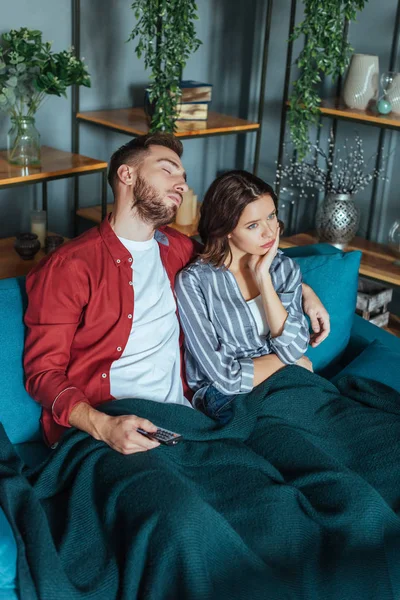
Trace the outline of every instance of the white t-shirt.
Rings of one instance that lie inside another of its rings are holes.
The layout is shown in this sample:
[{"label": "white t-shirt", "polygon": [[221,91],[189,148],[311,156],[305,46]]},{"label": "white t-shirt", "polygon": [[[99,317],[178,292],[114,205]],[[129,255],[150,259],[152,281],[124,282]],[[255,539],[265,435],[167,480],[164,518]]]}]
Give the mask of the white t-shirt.
[{"label": "white t-shirt", "polygon": [[162,402],[169,402],[192,406],[184,397],[180,373],[179,325],[176,313],[176,305],[167,274],[161,261],[158,243],[154,238],[143,242],[133,241],[119,237],[120,241],[128,250],[134,260],[132,264],[133,274],[134,306],[132,325],[127,344],[120,358],[112,363],[110,373],[110,393],[116,399],[129,398],[139,398]]},{"label": "white t-shirt", "polygon": [[266,317],[261,295],[260,295],[255,298],[246,302],[252,314],[256,324],[257,328],[258,334],[265,337],[270,331],[268,323]]}]

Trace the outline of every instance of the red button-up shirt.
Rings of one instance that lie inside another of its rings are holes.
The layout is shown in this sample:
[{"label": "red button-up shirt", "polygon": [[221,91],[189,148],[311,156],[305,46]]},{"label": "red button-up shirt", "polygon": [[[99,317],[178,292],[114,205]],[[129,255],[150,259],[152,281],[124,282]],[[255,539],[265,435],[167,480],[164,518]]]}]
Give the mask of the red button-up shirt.
[{"label": "red button-up shirt", "polygon": [[[24,362],[27,392],[43,406],[41,421],[45,438],[49,445],[54,444],[69,424],[69,415],[76,404],[82,402],[95,406],[112,399],[110,392],[110,369],[113,362],[120,357],[128,341],[134,314],[134,289],[132,281],[132,258],[129,252],[118,239],[106,218],[99,227],[93,228],[48,256],[27,276],[26,285],[29,300],[25,318],[27,329]],[[174,276],[194,257],[196,242],[168,227],[162,227],[154,233],[160,249],[160,257],[174,291]],[[185,397],[192,398],[185,379],[182,359],[181,371]],[[179,341],[182,349],[182,333]]]}]

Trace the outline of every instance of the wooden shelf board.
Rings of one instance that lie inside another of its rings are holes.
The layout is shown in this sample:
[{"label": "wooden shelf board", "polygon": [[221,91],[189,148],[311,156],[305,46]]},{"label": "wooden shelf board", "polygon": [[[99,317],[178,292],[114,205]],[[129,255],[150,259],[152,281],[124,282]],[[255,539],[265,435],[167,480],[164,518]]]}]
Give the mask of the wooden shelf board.
[{"label": "wooden shelf board", "polygon": [[[11,237],[9,238],[4,238],[0,239],[0,279],[3,279],[11,277],[24,276],[46,255],[43,249],[42,249],[36,254],[32,260],[23,260],[14,249],[15,237]],[[68,238],[64,237],[64,241],[68,241]],[[50,236],[55,234],[48,232]]]},{"label": "wooden shelf board", "polygon": [[[92,206],[84,208],[81,208],[77,210],[76,214],[82,218],[92,221],[97,224],[102,221],[101,205],[95,205],[97,206]],[[107,204],[107,214],[111,212],[113,208],[113,204]]]},{"label": "wooden shelf board", "polygon": [[389,321],[389,323],[384,329],[395,336],[400,338],[400,317],[396,315],[392,314],[390,314]]},{"label": "wooden shelf board", "polygon": [[[400,266],[395,264],[396,258],[387,246],[368,241],[356,236],[344,251],[359,250],[362,252],[362,256],[360,268],[360,274],[395,285],[400,286]],[[308,245],[318,243],[318,238],[312,233],[301,233],[285,238],[284,236],[280,241],[280,247],[283,248]]]},{"label": "wooden shelf board", "polygon": [[33,183],[75,174],[84,173],[96,172],[107,168],[107,162],[101,161],[81,155],[66,152],[46,146],[41,146],[41,167],[21,167],[10,164],[7,160],[7,151],[0,151],[0,187],[21,184]]},{"label": "wooden shelf board", "polygon": [[[77,215],[83,218],[87,219],[96,223],[100,223],[102,219],[101,216],[101,205],[82,208],[77,211]],[[170,227],[188,236],[194,236],[198,234],[197,227],[197,223],[190,225],[185,226],[172,223]],[[113,204],[107,204],[107,213],[112,212],[113,208]]]},{"label": "wooden shelf board", "polygon": [[364,121],[368,124],[391,127],[392,128],[400,128],[400,115],[393,113],[386,115],[380,115],[377,111],[369,109],[363,111],[346,107],[342,101],[334,100],[323,100],[320,109],[323,115],[352,120]]},{"label": "wooden shelf board", "polygon": [[[136,136],[148,133],[149,129],[148,123],[143,108],[126,108],[121,109],[81,112],[76,115],[79,120],[95,124],[118,131]],[[179,121],[176,133],[176,137],[189,137],[213,135],[218,134],[235,133],[255,131],[259,129],[259,124],[255,122],[229,116],[210,111],[208,115],[207,121]]]}]

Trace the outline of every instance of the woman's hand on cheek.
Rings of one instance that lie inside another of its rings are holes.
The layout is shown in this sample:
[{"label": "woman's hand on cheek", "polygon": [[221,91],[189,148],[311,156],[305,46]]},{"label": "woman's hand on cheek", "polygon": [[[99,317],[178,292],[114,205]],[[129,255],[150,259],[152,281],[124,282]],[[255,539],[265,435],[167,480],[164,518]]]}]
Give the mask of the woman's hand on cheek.
[{"label": "woman's hand on cheek", "polygon": [[269,274],[270,268],[273,261],[277,253],[279,243],[280,235],[279,226],[277,229],[275,240],[273,246],[263,255],[252,255],[249,261],[249,267],[251,271],[256,282],[259,283],[266,278]]}]

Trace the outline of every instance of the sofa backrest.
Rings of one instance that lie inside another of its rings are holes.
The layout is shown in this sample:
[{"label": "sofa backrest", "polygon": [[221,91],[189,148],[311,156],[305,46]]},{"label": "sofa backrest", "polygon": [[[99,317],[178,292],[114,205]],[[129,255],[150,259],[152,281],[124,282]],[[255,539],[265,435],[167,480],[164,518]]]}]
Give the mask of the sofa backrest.
[{"label": "sofa backrest", "polygon": [[24,387],[23,354],[25,330],[23,317],[27,304],[27,299],[25,289],[25,277],[0,280],[0,422],[4,427],[10,440],[13,444],[29,441],[41,440],[40,425],[39,421],[41,412],[40,406],[29,396]]},{"label": "sofa backrest", "polygon": [[[331,314],[332,332],[328,339],[316,349],[309,348],[307,354],[315,366],[315,370],[320,371],[332,365],[346,348],[349,338],[355,309],[360,252],[342,253],[328,244],[318,244],[313,246],[300,247],[288,249],[284,252],[298,262],[302,271],[304,281],[314,289]],[[25,331],[23,318],[27,303],[24,277],[0,280],[0,359],[2,367],[0,371],[0,421],[3,425],[10,440],[14,443],[41,440],[39,421],[41,410],[39,405],[29,396],[24,387],[23,354]]]}]

